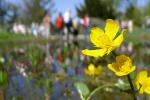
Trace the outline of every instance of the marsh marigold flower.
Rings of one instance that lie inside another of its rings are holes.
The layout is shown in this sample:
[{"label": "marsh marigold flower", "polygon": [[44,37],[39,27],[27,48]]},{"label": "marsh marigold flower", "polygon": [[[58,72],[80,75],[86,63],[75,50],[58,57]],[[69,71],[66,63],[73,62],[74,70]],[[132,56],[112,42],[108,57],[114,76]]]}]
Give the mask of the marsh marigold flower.
[{"label": "marsh marigold flower", "polygon": [[116,62],[112,63],[113,64],[108,64],[108,68],[114,72],[116,72],[114,73],[118,76],[122,76],[127,75],[135,70],[135,66],[132,65],[132,60],[128,57],[125,55],[121,55],[116,57]]},{"label": "marsh marigold flower", "polygon": [[146,70],[143,70],[139,72],[136,77],[135,82],[135,86],[136,84],[138,91],[139,89],[139,93],[143,94],[144,93],[150,94],[150,77],[148,77],[148,74]]},{"label": "marsh marigold flower", "polygon": [[101,57],[105,55],[106,54],[108,54],[116,48],[123,42],[124,38],[124,34],[126,33],[126,29],[123,29],[120,35],[116,36],[119,30],[119,24],[115,22],[115,21],[111,19],[107,19],[106,22],[105,30],[104,31],[101,29],[97,27],[92,28],[91,31],[90,36],[90,40],[94,45],[97,49],[95,50],[87,50],[89,49],[82,50],[82,53],[89,56],[97,57]]},{"label": "marsh marigold flower", "polygon": [[95,67],[93,64],[91,64],[88,66],[89,67],[84,70],[86,72],[84,73],[90,76],[94,76],[99,75],[101,74],[103,69],[102,66]]}]

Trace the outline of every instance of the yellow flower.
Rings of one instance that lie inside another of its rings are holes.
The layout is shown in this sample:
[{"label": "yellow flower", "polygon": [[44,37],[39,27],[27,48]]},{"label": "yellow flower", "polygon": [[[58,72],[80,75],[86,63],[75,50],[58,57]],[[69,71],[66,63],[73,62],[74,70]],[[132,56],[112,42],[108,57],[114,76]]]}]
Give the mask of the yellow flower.
[{"label": "yellow flower", "polygon": [[148,74],[146,70],[144,70],[140,71],[137,75],[135,80],[135,84],[139,90],[139,93],[143,94],[144,93],[150,94],[150,77],[148,77]]},{"label": "yellow flower", "polygon": [[91,64],[88,66],[89,67],[84,70],[87,75],[91,76],[100,75],[101,74],[103,69],[102,66],[95,67],[93,64]]},{"label": "yellow flower", "polygon": [[90,40],[94,45],[97,49],[95,50],[87,50],[89,49],[82,50],[82,53],[89,56],[98,57],[102,57],[106,54],[108,54],[116,48],[123,42],[125,33],[126,33],[126,29],[123,29],[120,35],[118,36],[116,36],[118,32],[119,28],[118,22],[117,24],[114,20],[110,19],[107,19],[106,21],[105,32],[101,29],[97,27],[92,28],[91,31],[90,36]]},{"label": "yellow flower", "polygon": [[121,55],[116,57],[116,62],[112,63],[113,64],[108,64],[108,68],[114,72],[116,72],[114,73],[118,76],[122,76],[127,75],[135,70],[135,66],[132,65],[132,60],[128,57],[125,55]]}]

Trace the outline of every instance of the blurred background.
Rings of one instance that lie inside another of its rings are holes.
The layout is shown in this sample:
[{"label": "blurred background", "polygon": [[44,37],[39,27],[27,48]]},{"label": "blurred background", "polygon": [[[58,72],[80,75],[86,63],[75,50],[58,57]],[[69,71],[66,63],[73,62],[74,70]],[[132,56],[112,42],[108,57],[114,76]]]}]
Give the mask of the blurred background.
[{"label": "blurred background", "polygon": [[[135,77],[136,72],[144,68],[150,71],[150,0],[0,0],[0,100],[81,100],[78,90],[89,91],[83,95],[86,97],[92,90],[106,82],[111,83],[115,83],[117,84],[115,88],[106,88],[101,91],[98,91],[92,98],[92,100],[132,100],[132,96],[126,91],[129,87],[129,85],[126,78],[121,77],[117,77],[107,68],[107,64],[114,61],[114,56],[121,54],[125,54],[131,57],[137,69],[134,73],[131,74],[133,81]],[[86,56],[81,53],[81,50],[87,48],[93,48],[93,47],[89,40],[90,28],[97,26],[104,29],[106,19],[113,19],[120,24],[121,29],[126,28],[128,31],[126,35],[125,40],[122,45],[113,52],[113,54],[105,56],[102,58],[95,58]],[[90,63],[96,66],[101,66],[101,71],[99,75],[93,76],[88,75],[85,71]],[[138,95],[139,100],[150,100],[149,95]]]}]

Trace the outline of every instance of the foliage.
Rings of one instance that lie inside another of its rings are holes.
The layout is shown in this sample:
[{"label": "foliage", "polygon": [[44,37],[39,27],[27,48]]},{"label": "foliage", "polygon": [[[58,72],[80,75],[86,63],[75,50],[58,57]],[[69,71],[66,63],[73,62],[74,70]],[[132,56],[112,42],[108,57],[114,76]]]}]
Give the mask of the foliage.
[{"label": "foliage", "polygon": [[150,0],[148,0],[148,1],[144,7],[144,15],[146,16],[150,16],[150,5],[149,7],[150,3]]},{"label": "foliage", "polygon": [[29,58],[31,62],[32,66],[38,68],[36,67],[40,66],[40,61],[42,61],[44,57],[44,52],[41,51],[38,47],[33,45],[33,46],[30,47],[28,51],[27,49],[27,55]]},{"label": "foliage", "polygon": [[82,17],[86,14],[87,14],[91,17],[99,17],[103,19],[111,18],[115,18],[117,14],[115,8],[113,4],[117,2],[114,2],[114,0],[95,0],[94,2],[91,0],[84,0],[84,4],[82,5],[79,6],[81,7],[76,7],[76,8],[78,15]]},{"label": "foliage", "polygon": [[3,65],[0,61],[0,86],[2,86],[6,85],[8,80],[8,76],[6,70],[5,70]]},{"label": "foliage", "polygon": [[[144,19],[142,12],[143,11],[136,6],[129,6],[126,10],[124,16],[125,19],[128,19],[133,20],[134,24],[138,26],[142,26],[143,20],[144,20],[143,17]],[[139,15],[140,15],[140,16],[139,17]]]},{"label": "foliage", "polygon": [[90,91],[85,83],[81,82],[77,82],[76,81],[75,86],[78,92],[81,96],[86,97],[90,92]]},{"label": "foliage", "polygon": [[27,24],[31,24],[31,22],[41,23],[43,19],[43,18],[46,14],[50,15],[53,14],[53,9],[54,11],[53,7],[54,9],[54,5],[52,1],[53,0],[25,0],[25,10],[23,16],[19,19],[21,19],[23,23]]},{"label": "foliage", "polygon": [[18,6],[14,5],[16,4],[9,3],[4,0],[0,0],[0,23],[2,24],[6,23],[4,24],[8,23],[11,24],[17,19],[18,15]]}]

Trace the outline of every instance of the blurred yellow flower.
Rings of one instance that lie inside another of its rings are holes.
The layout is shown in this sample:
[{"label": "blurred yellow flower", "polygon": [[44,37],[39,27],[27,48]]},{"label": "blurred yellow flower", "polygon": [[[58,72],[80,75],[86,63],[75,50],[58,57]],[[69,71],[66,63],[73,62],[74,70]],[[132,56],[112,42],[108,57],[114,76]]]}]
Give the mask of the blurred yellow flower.
[{"label": "blurred yellow flower", "polygon": [[148,77],[148,74],[146,70],[144,70],[140,71],[137,75],[135,80],[135,84],[137,87],[139,91],[139,93],[143,94],[144,93],[150,94],[150,77]]},{"label": "blurred yellow flower", "polygon": [[115,22],[115,21],[111,19],[107,19],[106,21],[105,32],[101,29],[97,27],[92,28],[91,30],[90,37],[90,41],[94,44],[96,48],[99,48],[95,50],[90,50],[86,49],[82,50],[82,53],[89,56],[98,57],[102,57],[106,54],[108,54],[116,48],[123,42],[125,33],[126,33],[126,29],[123,29],[120,35],[118,36],[116,36],[119,30],[119,24]]},{"label": "blurred yellow flower", "polygon": [[87,75],[92,76],[100,75],[101,74],[103,70],[102,66],[95,67],[93,64],[91,64],[88,66],[89,67],[84,70]]},{"label": "blurred yellow flower", "polygon": [[118,76],[122,76],[127,75],[135,70],[135,66],[132,65],[132,60],[128,57],[125,55],[121,55],[116,57],[116,62],[112,63],[113,64],[108,64],[108,68],[114,72],[116,72],[114,73]]}]

